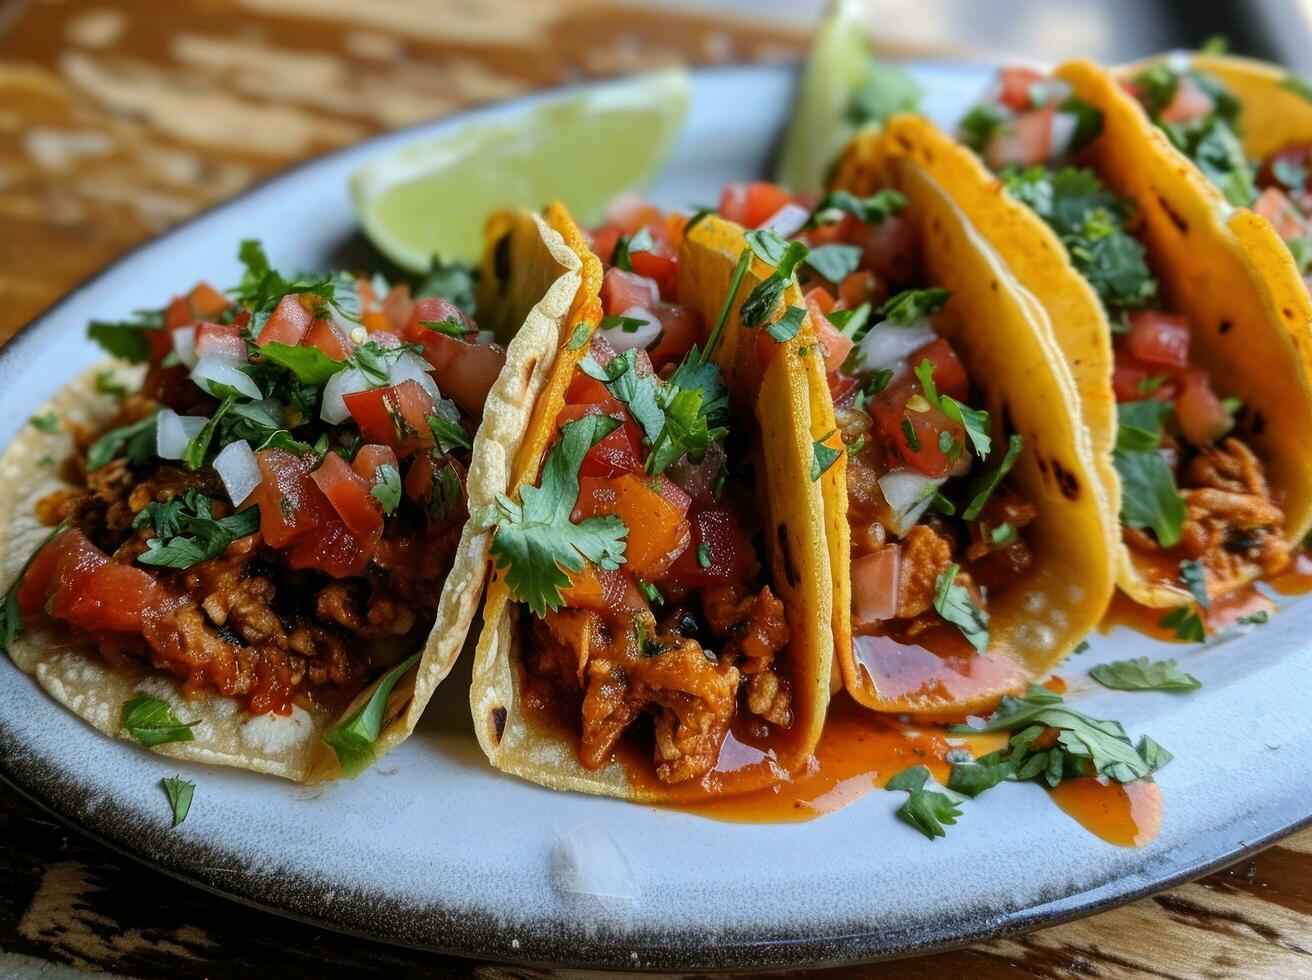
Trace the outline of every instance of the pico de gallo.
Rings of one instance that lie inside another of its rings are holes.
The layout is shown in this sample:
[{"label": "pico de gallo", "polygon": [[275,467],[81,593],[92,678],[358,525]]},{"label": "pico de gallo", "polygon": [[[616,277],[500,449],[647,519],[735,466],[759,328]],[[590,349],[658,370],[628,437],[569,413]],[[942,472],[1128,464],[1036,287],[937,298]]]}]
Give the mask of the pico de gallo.
[{"label": "pico de gallo", "polygon": [[[127,323],[92,323],[89,334],[111,353],[145,367],[142,385],[132,392],[103,372],[100,390],[120,400],[110,420],[96,431],[73,427],[77,454],[63,465],[72,487],[41,500],[37,515],[59,529],[32,558],[15,596],[25,626],[54,620],[91,641],[109,661],[143,662],[180,680],[184,694],[229,696],[250,714],[289,714],[294,707],[340,709],[377,674],[423,647],[466,517],[465,483],[474,431],[505,355],[451,299],[374,277],[283,275],[273,269],[258,243],[247,241],[240,252],[246,270],[238,287],[225,293],[204,283]],[[469,282],[469,273],[447,267],[445,282]]]},{"label": "pico de gallo", "polygon": [[730,429],[730,395],[712,355],[719,341],[694,312],[678,303],[677,262],[687,216],[667,214],[627,197],[612,204],[608,224],[592,233],[593,247],[606,266],[601,295],[604,317],[593,334],[585,323],[568,346],[587,350],[574,368],[536,486],[522,486],[518,502],[503,497],[491,551],[514,597],[527,605],[531,626],[520,656],[526,706],[533,714],[578,732],[577,757],[590,770],[607,765],[624,744],[632,747],[625,759],[650,755],[656,778],[663,784],[695,783],[713,769],[728,736],[762,746],[793,724],[792,685],[782,653],[790,640],[784,606],[764,581],[754,540],[760,523],[744,479],[746,454]]},{"label": "pico de gallo", "polygon": [[838,450],[847,452],[848,515],[851,533],[853,627],[858,649],[876,634],[946,650],[963,646],[970,654],[988,647],[988,596],[1032,561],[1023,530],[1036,514],[1032,506],[1010,490],[1006,478],[1023,446],[1018,434],[997,445],[989,413],[967,405],[973,386],[950,343],[935,332],[934,318],[950,300],[949,291],[928,286],[921,272],[914,226],[902,213],[906,198],[889,188],[864,199],[840,190],[820,199],[793,196],[771,184],[728,185],[720,198],[720,213],[762,233],[791,238],[798,260],[795,270],[813,322],[836,411]]},{"label": "pico de gallo", "polygon": [[1251,208],[1269,221],[1291,250],[1306,283],[1312,288],[1312,191],[1308,174],[1312,162],[1312,145],[1288,145],[1260,160],[1246,159],[1241,138],[1241,103],[1216,76],[1174,59],[1156,63],[1127,82],[1125,88],[1137,99],[1175,147],[1191,159],[1232,205]]},{"label": "pico de gallo", "polygon": [[1004,69],[989,98],[962,120],[962,136],[998,173],[1011,194],[1034,210],[1066,244],[1071,261],[1098,294],[1113,329],[1114,363],[1113,385],[1120,419],[1114,462],[1121,481],[1123,539],[1144,567],[1153,568],[1156,583],[1173,585],[1193,597],[1163,620],[1182,638],[1201,639],[1205,628],[1198,611],[1257,576],[1276,572],[1290,560],[1283,534],[1284,515],[1269,486],[1262,463],[1235,428],[1244,411],[1240,400],[1218,395],[1207,372],[1190,360],[1191,325],[1184,316],[1165,309],[1135,229],[1135,203],[1108,190],[1093,171],[1072,165],[1073,156],[1102,129],[1095,109],[1080,101],[1077,108],[1086,137],[1056,138],[1054,107],[1073,106],[1067,83],[1026,69]]}]

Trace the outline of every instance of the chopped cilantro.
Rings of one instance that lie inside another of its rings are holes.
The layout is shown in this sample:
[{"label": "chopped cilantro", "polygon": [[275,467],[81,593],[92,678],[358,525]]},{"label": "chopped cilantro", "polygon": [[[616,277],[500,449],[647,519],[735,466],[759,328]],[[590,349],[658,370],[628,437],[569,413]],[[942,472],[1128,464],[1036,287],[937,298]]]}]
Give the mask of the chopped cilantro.
[{"label": "chopped cilantro", "polygon": [[811,248],[805,259],[806,264],[831,283],[839,284],[849,275],[856,271],[861,262],[862,250],[859,246],[840,244],[827,244]]},{"label": "chopped cilantro", "polygon": [[983,508],[1004,478],[1010,472],[1024,447],[1023,437],[1019,434],[1014,432],[1009,437],[1007,450],[998,468],[980,476],[973,481],[969,489],[970,501],[962,515],[963,520],[968,522],[977,519]]},{"label": "chopped cilantro", "polygon": [[708,546],[705,542],[701,542],[698,546],[696,554],[698,565],[702,568],[711,568],[711,560]]},{"label": "chopped cilantro", "polygon": [[914,324],[926,317],[939,313],[950,299],[951,292],[943,287],[905,290],[891,297],[878,309],[878,315],[884,320],[898,325],[907,326]]},{"label": "chopped cilantro", "polygon": [[467,264],[455,260],[445,261],[434,255],[429,271],[413,285],[412,294],[415,298],[438,297],[450,301],[468,315],[475,314],[477,270]]},{"label": "chopped cilantro", "polygon": [[947,836],[943,825],[954,825],[961,814],[958,804],[962,802],[962,796],[951,790],[925,789],[926,784],[930,778],[930,772],[925,765],[916,765],[903,770],[895,775],[886,783],[885,788],[891,791],[905,791],[910,795],[897,812],[898,816],[930,839]]},{"label": "chopped cilantro", "polygon": [[813,459],[810,475],[811,481],[815,482],[836,463],[843,454],[843,450],[832,448],[825,443],[835,435],[836,430],[832,430],[820,440],[813,442]]},{"label": "chopped cilantro", "polygon": [[592,328],[591,324],[585,321],[580,321],[575,327],[567,344],[566,349],[571,351],[580,349],[586,344],[590,338]]},{"label": "chopped cilantro", "polygon": [[95,385],[98,393],[117,398],[124,398],[128,393],[128,388],[117,380],[112,369],[106,369],[95,372]]},{"label": "chopped cilantro", "polygon": [[434,438],[439,452],[448,454],[457,448],[472,449],[472,444],[469,434],[461,423],[459,409],[453,401],[440,397],[434,404],[434,413],[427,417],[427,424]]},{"label": "chopped cilantro", "polygon": [[120,455],[125,454],[133,463],[142,463],[154,457],[157,443],[156,433],[157,412],[135,423],[110,430],[93,443],[87,452],[86,467],[88,471],[101,468]]},{"label": "chopped cilantro", "polygon": [[647,228],[643,227],[631,235],[622,235],[618,238],[611,257],[611,264],[622,271],[633,272],[631,254],[642,252],[653,252],[656,248],[656,244]]},{"label": "chopped cilantro", "polygon": [[195,783],[175,775],[175,777],[164,777],[161,782],[169,801],[172,812],[172,826],[177,827],[185,820],[189,812],[194,795]]},{"label": "chopped cilantro", "polygon": [[921,381],[925,399],[950,419],[962,425],[977,455],[983,460],[990,454],[992,445],[990,417],[988,411],[972,409],[948,395],[939,395],[933,377],[933,364],[925,358],[914,370],[916,377]]},{"label": "chopped cilantro", "polygon": [[1146,656],[1097,665],[1089,670],[1089,675],[1105,687],[1120,690],[1147,690],[1180,691],[1193,690],[1203,686],[1197,679],[1181,670],[1174,659],[1151,661]]},{"label": "chopped cilantro", "polygon": [[578,470],[588,450],[620,424],[607,416],[588,416],[561,427],[559,439],[548,452],[538,487],[523,485],[520,504],[500,493],[495,506],[498,522],[490,550],[497,567],[505,570],[507,587],[539,616],[562,605],[561,590],[570,584],[570,572],[582,572],[585,559],[605,569],[616,569],[622,563],[628,529],[615,515],[592,516],[576,524],[569,520],[579,494]]},{"label": "chopped cilantro", "polygon": [[133,315],[133,319],[119,322],[93,321],[88,325],[87,336],[110,354],[133,363],[145,363],[151,358],[151,346],[148,332],[163,330],[164,320],[163,310],[136,310]]},{"label": "chopped cilantro", "polygon": [[1180,562],[1180,581],[1190,592],[1199,606],[1205,610],[1209,608],[1210,600],[1207,592],[1204,567],[1201,561],[1196,559],[1187,559]]},{"label": "chopped cilantro", "polygon": [[905,195],[895,189],[887,188],[867,197],[862,198],[843,190],[832,191],[819,201],[804,227],[811,228],[821,224],[833,223],[841,218],[843,214],[851,214],[863,223],[878,224],[904,209],[907,203]]},{"label": "chopped cilantro", "polygon": [[271,342],[255,350],[266,359],[288,369],[302,382],[321,387],[335,374],[347,367],[347,361],[335,361],[316,347],[310,346],[290,345],[279,342]]},{"label": "chopped cilantro", "polygon": [[165,502],[153,501],[137,514],[133,522],[133,528],[151,528],[155,537],[148,539],[148,549],[136,558],[140,564],[178,568],[186,568],[222,554],[233,541],[258,531],[260,518],[258,507],[252,507],[224,518],[213,518],[211,500],[194,488],[189,488],[185,495]]},{"label": "chopped cilantro", "polygon": [[933,606],[942,618],[955,626],[977,651],[983,652],[989,644],[989,618],[987,613],[977,606],[966,588],[955,581],[960,569],[959,564],[953,563],[939,575],[936,581]]},{"label": "chopped cilantro", "polygon": [[399,472],[396,466],[386,462],[376,468],[370,493],[373,498],[377,500],[384,514],[388,516],[392,515],[400,504],[401,496],[401,482]]},{"label": "chopped cilantro", "polygon": [[778,342],[783,343],[793,339],[798,333],[806,314],[805,309],[790,305],[779,319],[767,325],[766,330],[770,337]]},{"label": "chopped cilantro", "polygon": [[1178,639],[1193,642],[1204,642],[1206,638],[1206,629],[1201,617],[1192,605],[1182,605],[1163,616],[1159,622],[1162,627],[1172,629]]},{"label": "chopped cilantro", "polygon": [[143,694],[138,694],[123,703],[119,727],[126,730],[141,744],[148,747],[179,741],[194,741],[192,727],[199,722],[183,723],[177,718],[167,703],[157,698]]},{"label": "chopped cilantro", "polygon": [[909,419],[904,417],[901,424],[901,431],[908,447],[913,452],[919,452],[921,449],[921,443],[918,435]]},{"label": "chopped cilantro", "polygon": [[49,411],[40,415],[34,416],[29,419],[29,424],[40,431],[47,434],[53,434],[59,431],[60,427],[60,420],[58,415],[54,411]]},{"label": "chopped cilantro", "polygon": [[339,720],[324,733],[323,741],[333,751],[344,774],[348,776],[358,775],[373,761],[375,744],[381,732],[388,700],[395,685],[419,658],[420,654],[416,653],[389,670],[380,680],[366,702]]}]

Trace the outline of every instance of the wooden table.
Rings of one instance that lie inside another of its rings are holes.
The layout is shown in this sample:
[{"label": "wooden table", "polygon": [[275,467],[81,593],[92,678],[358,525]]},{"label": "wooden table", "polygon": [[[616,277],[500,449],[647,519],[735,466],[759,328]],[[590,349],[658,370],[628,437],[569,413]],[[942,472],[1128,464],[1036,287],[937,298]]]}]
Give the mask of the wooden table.
[{"label": "wooden table", "polygon": [[[603,75],[664,63],[796,57],[806,39],[790,29],[683,14],[637,12],[588,0],[121,0],[76,4],[34,0],[0,10],[0,340],[124,249],[295,161],[385,129],[579,76]],[[0,975],[21,975],[58,964],[140,977],[242,977],[275,964],[286,977],[431,975],[468,972],[472,964],[403,951],[290,923],[197,890],[133,864],[53,822],[33,806],[0,791]],[[843,974],[870,977],[1008,976],[1287,976],[1312,974],[1312,831],[1215,875],[1093,918],[1002,942]],[[529,976],[532,971],[486,967],[480,977]]]}]

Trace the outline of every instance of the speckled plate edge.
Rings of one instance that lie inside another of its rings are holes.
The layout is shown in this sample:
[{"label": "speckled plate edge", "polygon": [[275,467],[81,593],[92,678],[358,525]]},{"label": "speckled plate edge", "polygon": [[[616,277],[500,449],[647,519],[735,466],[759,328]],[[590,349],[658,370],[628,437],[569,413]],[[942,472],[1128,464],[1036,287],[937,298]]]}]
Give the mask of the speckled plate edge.
[{"label": "speckled plate edge", "polygon": [[[512,936],[500,920],[461,906],[413,908],[374,890],[325,889],[323,880],[281,873],[272,885],[267,877],[229,873],[226,866],[241,863],[241,855],[168,833],[159,826],[142,826],[138,810],[112,798],[92,797],[76,773],[50,767],[20,722],[0,715],[0,779],[62,820],[113,849],[182,880],[249,905],[334,930],[413,947],[527,964],[660,970],[686,970],[836,965],[913,955],[1064,922],[1118,905],[1204,874],[1239,859],[1312,822],[1312,806],[1297,788],[1243,812],[1231,812],[1227,822],[1165,851],[1150,855],[1130,873],[1052,885],[1053,896],[1009,909],[1003,896],[979,895],[966,909],[908,930],[883,931],[872,922],[829,920],[821,936],[809,934],[806,922],[792,921],[771,934],[727,928],[709,942],[664,931],[613,933],[606,929],[521,928]],[[15,371],[38,331],[53,324],[80,293],[117,271],[140,252],[221,212],[241,208],[249,197],[269,187],[305,178],[330,161],[361,149],[359,144],[316,158],[250,188],[242,194],[184,222],[162,237],[142,244],[90,278],[28,325],[0,353],[0,384]],[[522,99],[482,108],[379,136],[362,145],[394,144],[486,114],[515,111],[552,94],[540,92]],[[739,72],[768,77],[776,83],[795,74],[795,66],[727,66],[697,73],[702,76]],[[7,660],[0,663],[0,685],[28,683]],[[939,66],[927,70],[951,73],[955,66]]]}]

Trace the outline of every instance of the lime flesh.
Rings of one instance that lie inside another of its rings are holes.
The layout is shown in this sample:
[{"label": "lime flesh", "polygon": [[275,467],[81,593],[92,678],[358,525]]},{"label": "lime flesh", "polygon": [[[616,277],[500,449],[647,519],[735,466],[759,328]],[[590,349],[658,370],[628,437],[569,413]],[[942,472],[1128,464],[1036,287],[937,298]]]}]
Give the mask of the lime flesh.
[{"label": "lime flesh", "polygon": [[383,254],[403,268],[419,273],[428,269],[434,256],[473,261],[482,253],[484,223],[491,212],[505,208],[538,208],[560,199],[579,222],[592,223],[600,219],[607,201],[622,190],[644,187],[657,174],[667,158],[687,110],[691,89],[684,69],[668,69],[564,95],[506,119],[472,124],[445,136],[420,143],[369,163],[351,176],[351,195],[367,237]]}]

